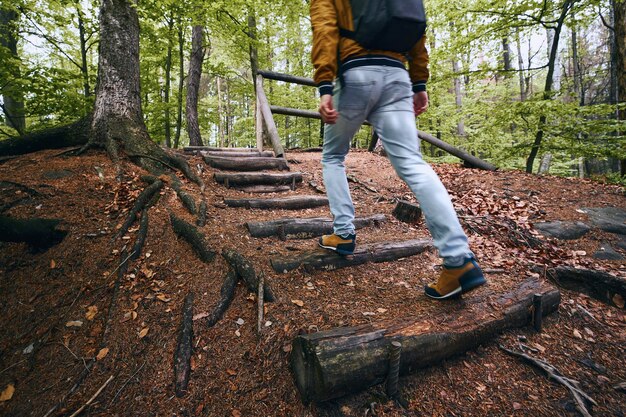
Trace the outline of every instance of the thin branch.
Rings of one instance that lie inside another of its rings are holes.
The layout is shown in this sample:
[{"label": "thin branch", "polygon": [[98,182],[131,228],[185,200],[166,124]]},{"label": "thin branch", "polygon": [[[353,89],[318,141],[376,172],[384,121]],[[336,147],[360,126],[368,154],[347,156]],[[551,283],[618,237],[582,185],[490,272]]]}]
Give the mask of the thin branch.
[{"label": "thin branch", "polygon": [[602,22],[604,26],[613,32],[615,32],[615,28],[606,21],[602,13],[602,11],[600,6],[598,6],[598,12]]},{"label": "thin branch", "polygon": [[[83,69],[81,65],[77,62],[62,49],[52,37],[48,36],[26,13],[25,15],[26,17],[37,30],[41,36],[45,39],[51,44],[64,56],[72,63],[80,69]],[[33,35],[37,35],[37,33],[26,32]]]}]

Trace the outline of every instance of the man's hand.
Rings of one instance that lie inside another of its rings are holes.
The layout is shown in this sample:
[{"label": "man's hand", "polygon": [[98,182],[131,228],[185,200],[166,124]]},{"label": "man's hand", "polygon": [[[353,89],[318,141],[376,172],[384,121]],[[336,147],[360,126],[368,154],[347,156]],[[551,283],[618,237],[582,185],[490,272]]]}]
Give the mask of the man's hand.
[{"label": "man's hand", "polygon": [[330,124],[335,124],[339,115],[339,113],[335,110],[333,106],[332,95],[326,94],[321,96],[320,100],[319,111],[321,115],[323,122]]},{"label": "man's hand", "polygon": [[428,95],[426,91],[422,91],[420,92],[414,93],[413,99],[414,109],[415,116],[419,116],[427,110],[428,106]]}]

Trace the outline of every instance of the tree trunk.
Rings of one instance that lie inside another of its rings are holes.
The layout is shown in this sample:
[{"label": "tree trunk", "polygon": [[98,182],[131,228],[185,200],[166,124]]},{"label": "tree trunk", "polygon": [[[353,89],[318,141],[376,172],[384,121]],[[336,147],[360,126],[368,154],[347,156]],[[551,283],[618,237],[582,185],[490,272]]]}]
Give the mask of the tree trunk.
[{"label": "tree trunk", "polygon": [[462,115],[462,103],[461,80],[458,75],[459,69],[459,65],[458,61],[455,56],[452,63],[453,69],[455,76],[454,80],[454,84],[455,102],[457,110],[457,114],[459,114],[459,119],[457,122],[457,135],[463,138],[465,137],[464,122]]},{"label": "tree trunk", "polygon": [[192,31],[192,49],[189,66],[187,90],[186,110],[187,120],[187,129],[189,137],[189,145],[194,146],[203,146],[203,144],[200,132],[198,118],[198,99],[199,87],[203,62],[206,51],[203,44],[204,38],[204,28],[200,25],[194,25]]},{"label": "tree trunk", "polygon": [[[543,96],[543,100],[551,100],[551,94],[553,86],[555,70],[558,52],[558,48],[561,31],[565,20],[575,0],[570,0],[563,3],[561,14],[557,22],[552,39],[548,64],[548,72],[546,78]],[[546,115],[541,115],[539,121],[538,130],[528,158],[526,162],[526,173],[532,173],[534,162],[540,148],[544,134],[544,129],[547,119]]]},{"label": "tree trunk", "polygon": [[171,138],[170,104],[171,77],[172,57],[173,48],[172,31],[173,33],[174,20],[172,16],[168,20],[168,43],[165,64],[165,80],[163,101],[164,103],[164,124],[165,146],[170,149],[172,145]]},{"label": "tree trunk", "polygon": [[520,101],[526,101],[526,95],[527,89],[525,83],[524,70],[524,66],[521,47],[520,32],[518,28],[516,36],[516,41],[518,61],[518,71],[520,90]]},{"label": "tree trunk", "polygon": [[580,66],[580,62],[578,54],[578,36],[576,28],[572,28],[571,32],[572,44],[572,61],[573,75],[575,95],[578,97],[578,101],[580,106],[584,106],[585,102],[585,93],[582,81],[582,76]]},{"label": "tree trunk", "polygon": [[[79,37],[80,42],[81,62],[81,72],[83,79],[83,87],[85,99],[91,96],[91,89],[89,81],[89,76],[87,56],[87,43],[83,15],[81,9],[80,3],[77,1],[75,5],[77,14],[78,21]],[[84,115],[86,115],[88,111],[87,108],[87,100],[85,100],[86,105],[85,108]]]},{"label": "tree trunk", "polygon": [[[2,109],[6,118],[6,125],[15,129],[22,136],[25,132],[26,128],[24,103],[23,94],[19,86],[11,82],[8,86],[3,86],[3,102]],[[0,45],[8,49],[13,59],[17,62],[19,59],[17,48],[18,26],[18,14],[16,10],[10,9],[8,5],[0,6]],[[15,66],[14,70],[11,75],[16,79],[21,78],[19,66]]]},{"label": "tree trunk", "polygon": [[[616,51],[616,62],[617,94],[618,103],[626,103],[626,1],[617,2],[613,0],[614,14],[614,24]],[[622,176],[626,176],[626,158],[622,158],[620,162],[620,172]],[[626,120],[626,111],[622,110],[618,112],[618,120]],[[622,152],[626,152],[625,145],[623,144]],[[617,134],[624,134],[624,129]]]},{"label": "tree trunk", "polygon": [[218,75],[216,78],[217,95],[218,105],[218,141],[219,139],[218,146],[220,147],[224,147],[224,129],[223,120],[224,120],[222,108],[223,109],[222,99],[223,100],[222,92],[222,88],[221,77]]},{"label": "tree trunk", "polygon": [[178,48],[179,62],[178,86],[177,107],[177,118],[175,135],[174,142],[174,148],[178,148],[180,143],[180,139],[182,128],[182,108],[184,88],[184,36],[182,23],[179,20],[178,37],[178,42],[179,50]]},{"label": "tree trunk", "polygon": [[509,41],[509,37],[504,37],[502,40],[503,52],[502,56],[503,64],[503,68],[505,71],[509,71],[512,69],[510,53],[511,53]]}]

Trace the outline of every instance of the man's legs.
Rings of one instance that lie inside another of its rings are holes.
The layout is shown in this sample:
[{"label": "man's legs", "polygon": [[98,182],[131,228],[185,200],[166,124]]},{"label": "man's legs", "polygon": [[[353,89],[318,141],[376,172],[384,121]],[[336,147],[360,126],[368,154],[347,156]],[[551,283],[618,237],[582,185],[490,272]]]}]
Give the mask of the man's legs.
[{"label": "man's legs", "polygon": [[[344,86],[335,89],[334,106],[339,110],[339,117],[336,123],[325,125],[323,153],[322,154],[323,176],[331,212],[333,216],[334,234],[340,237],[355,236],[355,230],[353,225],[354,211],[344,165],[345,158],[349,150],[352,138],[365,120],[368,105],[371,95],[375,76],[381,72],[375,71],[358,71],[354,69],[345,74]],[[327,243],[320,241],[321,246],[336,250],[339,241],[333,238]],[[352,242],[351,251],[348,245],[344,254],[350,254],[354,248],[354,242]],[[331,239],[331,235],[322,238]]]},{"label": "man's legs", "polygon": [[438,282],[427,287],[426,294],[434,298],[447,298],[469,290],[485,282],[479,267],[473,259],[473,255],[469,248],[468,240],[459,222],[448,193],[436,174],[428,164],[423,160],[420,151],[412,104],[412,94],[407,72],[388,67],[381,96],[368,118],[375,128],[382,141],[391,163],[401,179],[405,181],[419,202],[436,247],[444,262],[444,271]]}]

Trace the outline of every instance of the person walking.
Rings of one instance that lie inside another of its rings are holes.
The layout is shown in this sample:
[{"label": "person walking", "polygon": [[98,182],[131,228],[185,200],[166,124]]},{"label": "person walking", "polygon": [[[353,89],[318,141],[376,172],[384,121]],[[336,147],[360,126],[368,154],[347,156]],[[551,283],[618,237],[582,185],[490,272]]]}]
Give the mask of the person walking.
[{"label": "person walking", "polygon": [[[429,75],[425,37],[403,27],[404,22],[389,23],[399,34],[379,50],[377,46],[365,46],[354,40],[355,20],[364,22],[375,13],[364,9],[360,0],[310,0],[310,11],[313,33],[312,59],[315,71],[314,78],[320,93],[319,111],[325,124],[322,160],[324,181],[333,219],[333,233],[319,238],[319,245],[342,255],[352,255],[356,246],[356,235],[353,223],[355,212],[350,193],[344,163],[352,138],[366,119],[371,123],[382,142],[391,164],[401,179],[405,181],[421,205],[427,225],[443,263],[443,269],[437,281],[425,286],[425,295],[440,300],[456,297],[487,282],[469,247],[468,240],[460,224],[448,193],[435,172],[423,159],[420,151],[415,118],[428,109],[426,86]],[[396,44],[405,43],[412,35],[415,42],[405,51],[394,51]],[[398,0],[400,8],[412,7],[416,0]],[[369,0],[371,5],[385,0]],[[376,34],[373,38],[384,39],[382,35]],[[357,30],[368,30],[366,24]],[[352,9],[352,3],[359,3]],[[405,65],[408,60],[408,72]]]}]

